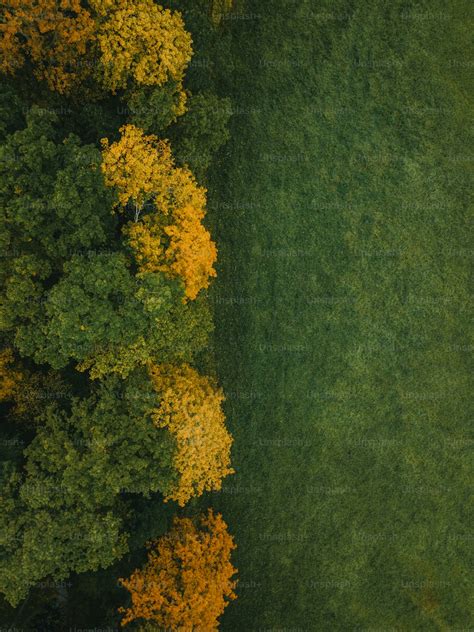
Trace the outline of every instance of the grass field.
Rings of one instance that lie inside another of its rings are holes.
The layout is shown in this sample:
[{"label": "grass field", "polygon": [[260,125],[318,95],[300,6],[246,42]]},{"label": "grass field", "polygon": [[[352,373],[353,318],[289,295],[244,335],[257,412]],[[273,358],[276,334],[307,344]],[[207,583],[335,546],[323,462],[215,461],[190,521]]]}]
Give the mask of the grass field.
[{"label": "grass field", "polygon": [[470,3],[317,0],[248,0],[227,23],[233,34],[232,66],[222,61],[222,90],[233,97],[232,138],[209,185],[213,220],[220,251],[219,276],[214,289],[218,370],[227,394],[227,418],[235,439],[233,455],[236,473],[211,500],[223,513],[239,545],[235,558],[240,574],[239,599],[226,610],[221,629],[230,631],[271,630],[443,630],[472,628],[472,425],[470,377],[472,370],[472,218],[468,186],[473,171],[472,48],[468,45],[473,15]]}]

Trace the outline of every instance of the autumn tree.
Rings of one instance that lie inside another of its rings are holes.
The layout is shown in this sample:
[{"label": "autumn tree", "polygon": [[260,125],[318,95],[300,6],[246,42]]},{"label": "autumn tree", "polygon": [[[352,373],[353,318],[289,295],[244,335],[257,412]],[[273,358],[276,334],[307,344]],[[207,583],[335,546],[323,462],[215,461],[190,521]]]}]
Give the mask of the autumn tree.
[{"label": "autumn tree", "polygon": [[173,460],[174,466],[179,475],[178,483],[167,498],[177,501],[182,507],[191,497],[199,496],[205,491],[220,490],[223,478],[233,472],[230,466],[230,453],[232,438],[225,426],[225,417],[222,409],[223,391],[213,386],[209,378],[202,376],[194,369],[186,364],[180,366],[164,365],[150,367],[150,375],[155,388],[160,397],[160,404],[152,414],[156,427],[167,428],[176,441],[176,449]]},{"label": "autumn tree", "polygon": [[91,0],[90,4],[98,15],[98,26],[97,37],[100,54],[100,70],[101,80],[106,88],[114,92],[134,84],[148,86],[162,86],[171,79],[181,85],[186,67],[192,57],[192,38],[186,30],[180,13],[164,9],[151,0]]},{"label": "autumn tree", "polygon": [[214,514],[210,509],[207,514],[202,514],[194,520],[187,518],[175,518],[171,531],[157,541],[149,543],[148,561],[142,569],[138,569],[127,579],[122,579],[121,583],[130,592],[131,606],[120,610],[124,615],[122,625],[142,619],[156,623],[163,630],[218,630],[219,618],[230,601],[236,598],[234,591],[237,582],[232,579],[236,572],[230,560],[231,553],[235,545],[220,514]]},{"label": "autumn tree", "polygon": [[142,130],[132,125],[125,125],[120,129],[121,137],[119,141],[111,144],[107,139],[103,139],[102,168],[106,185],[110,187],[114,187],[117,192],[120,205],[119,210],[125,210],[129,204],[134,208],[136,222],[147,201],[152,201],[162,206],[170,196],[170,192],[166,188],[166,179],[173,166],[173,162],[170,147],[165,141],[158,140],[154,135],[146,136]]},{"label": "autumn tree", "polygon": [[0,352],[0,402],[9,402],[11,405],[8,416],[17,421],[25,421],[32,422],[39,418],[44,411],[45,403],[60,399],[69,399],[71,391],[69,386],[58,372],[51,370],[44,371],[34,370],[17,358],[11,347],[7,347]]},{"label": "autumn tree", "polygon": [[8,347],[0,351],[0,402],[16,400],[17,393],[21,386],[23,375],[16,367],[14,361],[14,355],[12,349]]},{"label": "autumn tree", "polygon": [[13,74],[28,60],[33,64],[34,73],[38,79],[46,80],[50,89],[62,93],[68,93],[73,86],[82,80],[92,67],[92,62],[85,57],[93,38],[96,27],[95,22],[89,11],[83,7],[79,0],[3,0],[1,9],[0,30],[0,71]]},{"label": "autumn tree", "polygon": [[[132,124],[121,128],[121,140],[110,145],[107,140],[103,140],[103,161],[102,166],[106,183],[116,189],[121,209],[126,210],[128,205],[132,204],[135,223],[130,223],[124,231],[134,252],[140,270],[150,272],[161,271],[173,278],[180,278],[184,282],[186,298],[195,299],[200,290],[208,287],[209,278],[216,275],[213,265],[217,257],[217,250],[202,222],[205,216],[206,190],[198,186],[190,171],[186,168],[179,168],[174,165],[170,145],[152,135],[146,135]],[[146,211],[140,223],[141,211]]]}]

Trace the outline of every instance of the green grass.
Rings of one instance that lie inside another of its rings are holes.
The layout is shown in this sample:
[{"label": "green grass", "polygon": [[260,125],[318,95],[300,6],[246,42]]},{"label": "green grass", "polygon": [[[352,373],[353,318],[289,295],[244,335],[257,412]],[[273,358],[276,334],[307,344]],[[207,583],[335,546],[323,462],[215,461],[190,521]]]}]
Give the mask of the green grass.
[{"label": "green grass", "polygon": [[233,454],[236,473],[211,500],[226,518],[239,546],[234,558],[240,574],[239,596],[223,617],[222,630],[446,630],[472,627],[472,503],[470,496],[473,435],[469,377],[472,370],[472,216],[469,211],[469,179],[472,174],[472,49],[468,45],[472,16],[470,3],[351,1],[262,0],[241,6],[231,23],[233,69],[221,61],[222,89],[234,98],[232,138],[209,184],[213,226],[220,251],[219,277],[214,287],[218,371],[227,395],[228,422],[235,439]]}]

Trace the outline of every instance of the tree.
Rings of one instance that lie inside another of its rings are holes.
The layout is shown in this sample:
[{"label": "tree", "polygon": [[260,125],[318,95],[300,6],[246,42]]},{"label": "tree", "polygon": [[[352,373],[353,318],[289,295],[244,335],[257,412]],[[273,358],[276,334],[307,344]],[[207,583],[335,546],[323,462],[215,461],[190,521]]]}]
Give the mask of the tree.
[{"label": "tree", "polygon": [[19,90],[14,86],[12,80],[1,77],[0,82],[0,142],[3,142],[5,138],[16,130],[24,126],[24,117],[26,106],[24,99],[21,95]]},{"label": "tree", "polygon": [[170,144],[158,140],[154,135],[146,136],[141,129],[129,124],[120,128],[121,136],[120,141],[110,144],[107,139],[102,139],[102,171],[104,175],[106,185],[116,189],[121,209],[125,210],[130,203],[135,207],[135,219],[137,220],[145,204],[151,200],[162,200],[168,193],[165,189],[166,176],[173,167]]},{"label": "tree", "polygon": [[97,13],[99,21],[97,37],[100,54],[100,78],[105,87],[113,92],[133,84],[149,86],[163,86],[169,79],[181,84],[185,70],[192,56],[192,38],[186,30],[180,13],[164,9],[150,0],[91,0],[91,4]]},{"label": "tree", "polygon": [[[173,277],[183,278],[185,288],[185,294],[188,299],[194,300],[202,289],[206,289],[209,285],[209,279],[218,275],[213,266],[217,258],[217,249],[209,233],[203,225],[205,197],[203,189],[198,188],[190,172],[185,169],[175,169],[173,176],[173,184],[175,195],[175,206],[172,217],[172,223],[164,228],[164,232],[169,238],[169,244],[164,255],[164,265],[160,266],[161,270]],[[142,252],[138,249],[137,253],[141,256]]]},{"label": "tree", "polygon": [[[175,167],[169,143],[159,140],[153,135],[144,135],[143,131],[130,124],[121,128],[122,137],[119,141],[110,145],[107,140],[103,140],[103,160],[102,167],[107,185],[115,187],[121,207],[124,211],[131,202],[135,209],[134,218],[136,223],[129,223],[124,232],[134,253],[140,270],[151,272],[161,271],[173,278],[181,278],[184,282],[186,297],[192,300],[196,298],[200,290],[208,287],[209,278],[216,275],[213,265],[217,257],[217,251],[208,231],[204,228],[202,221],[205,215],[206,190],[198,186],[189,169]],[[143,209],[149,210],[142,221],[138,222]]]},{"label": "tree", "polygon": [[220,616],[230,601],[236,598],[234,591],[237,582],[231,578],[237,573],[230,560],[230,555],[235,546],[233,539],[227,532],[227,526],[220,514],[215,515],[210,509],[206,515],[202,514],[194,521],[189,518],[175,518],[170,532],[158,540],[149,544],[148,560],[143,569],[138,569],[127,579],[120,579],[121,584],[130,592],[131,608],[119,609],[124,615],[122,626],[137,619],[150,620],[165,630],[191,629],[211,631],[218,629]]},{"label": "tree", "polygon": [[47,371],[33,370],[17,359],[11,348],[7,347],[0,352],[0,402],[5,401],[14,404],[9,412],[15,421],[32,421],[40,418],[44,411],[45,402],[61,399],[71,399],[71,389],[59,373],[51,370]]},{"label": "tree", "polygon": [[160,404],[152,414],[156,427],[167,428],[176,441],[176,449],[173,460],[173,464],[179,475],[179,481],[167,498],[177,501],[182,507],[191,497],[199,496],[205,491],[220,490],[223,478],[234,472],[230,467],[230,450],[233,439],[225,427],[225,418],[221,405],[224,398],[222,391],[215,388],[207,377],[202,376],[187,364],[181,366],[163,365],[150,367],[150,375],[155,388],[160,397]]},{"label": "tree", "polygon": [[6,348],[0,351],[0,401],[10,401],[15,400],[23,379],[23,374],[14,366],[14,355],[11,348]]},{"label": "tree", "polygon": [[[21,293],[22,286],[6,289],[12,295],[10,307],[19,322],[14,325],[15,345],[22,355],[32,357],[38,364],[48,364],[55,369],[64,368],[72,360],[78,362],[78,370],[90,370],[92,378],[101,377],[109,373],[116,373],[125,377],[136,367],[152,361],[164,361],[189,360],[206,345],[211,323],[208,306],[203,300],[194,305],[183,303],[183,292],[179,283],[166,279],[163,273],[145,273],[133,276],[124,253],[92,253],[88,255],[74,255],[64,266],[64,274],[49,291],[41,291],[27,276],[25,292]],[[36,291],[40,299],[32,300]]]},{"label": "tree", "polygon": [[199,182],[203,182],[212,159],[215,154],[229,139],[228,123],[232,113],[231,103],[229,99],[219,97],[209,92],[193,94],[188,101],[188,108],[184,115],[170,131],[169,136],[173,146],[173,150],[178,164],[188,166]]},{"label": "tree", "polygon": [[176,476],[172,466],[173,440],[166,431],[156,427],[150,416],[156,400],[156,395],[144,369],[124,380],[114,377],[104,380],[88,398],[72,400],[70,413],[54,404],[46,409],[36,435],[24,453],[26,460],[24,471],[12,471],[5,479],[0,500],[0,589],[12,604],[17,604],[35,583],[48,577],[63,579],[71,573],[105,568],[122,556],[127,549],[128,536],[123,523],[127,510],[123,494],[148,494],[159,491],[165,493],[173,486]]},{"label": "tree", "polygon": [[95,29],[95,22],[89,11],[84,8],[79,0],[5,0],[2,4],[0,27],[0,70],[5,73],[14,74],[28,60],[33,63],[35,76],[41,80],[46,80],[50,89],[62,93],[67,93],[90,72],[92,65],[85,56],[91,43]]},{"label": "tree", "polygon": [[135,87],[126,94],[125,98],[129,112],[129,118],[131,123],[142,130],[155,134],[164,130],[186,112],[187,94],[183,89],[181,85],[175,81],[169,80],[163,86],[141,87]]},{"label": "tree", "polygon": [[216,277],[216,272],[213,266],[217,258],[217,249],[209,233],[202,224],[205,213],[206,198],[204,189],[198,187],[191,173],[185,169],[175,168],[167,175],[168,190],[173,194],[161,207],[165,212],[153,211],[144,216],[141,222],[131,223],[124,230],[141,271],[161,271],[173,278],[180,278],[184,281],[186,298],[193,300],[201,290],[208,287],[210,277]]},{"label": "tree", "polygon": [[34,254],[42,259],[46,258],[56,270],[60,270],[63,262],[75,252],[106,247],[113,238],[117,221],[111,213],[114,201],[114,193],[105,186],[103,176],[100,170],[101,154],[93,145],[82,145],[78,136],[71,135],[64,140],[59,129],[59,117],[55,112],[35,106],[27,113],[27,127],[10,135],[0,147],[0,239],[6,255],[7,269],[14,261],[16,254]]}]

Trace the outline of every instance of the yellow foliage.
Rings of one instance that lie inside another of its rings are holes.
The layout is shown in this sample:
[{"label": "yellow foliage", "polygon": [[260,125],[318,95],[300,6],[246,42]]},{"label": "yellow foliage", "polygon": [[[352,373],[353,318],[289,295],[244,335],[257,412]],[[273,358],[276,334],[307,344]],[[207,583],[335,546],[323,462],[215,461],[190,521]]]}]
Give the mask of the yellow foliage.
[{"label": "yellow foliage", "polygon": [[102,139],[102,171],[104,175],[106,185],[117,188],[120,203],[124,208],[131,200],[139,210],[149,198],[157,196],[157,189],[162,187],[162,182],[166,175],[171,169],[173,164],[170,147],[168,143],[159,140],[153,135],[146,136],[141,129],[129,124],[120,128],[121,136],[120,140],[110,145],[107,139]]},{"label": "yellow foliage", "polygon": [[81,0],[5,0],[2,4],[0,24],[0,71],[12,74],[22,66],[28,57],[35,66],[34,72],[37,78],[46,80],[51,90],[61,93],[66,93],[91,70],[91,64],[84,57],[92,40],[95,29],[95,23],[89,12],[81,6]]},{"label": "yellow foliage", "polygon": [[186,30],[180,13],[164,9],[151,0],[92,0],[91,4],[100,17],[97,37],[100,52],[102,79],[105,86],[113,92],[121,88],[126,88],[130,79],[140,85],[164,85],[170,78],[181,84],[185,70],[192,56],[192,38]]},{"label": "yellow foliage", "polygon": [[[200,290],[208,287],[210,277],[216,276],[214,265],[217,258],[217,249],[202,221],[205,215],[206,190],[198,185],[188,168],[175,168],[168,141],[159,141],[154,135],[145,135],[142,130],[132,125],[121,127],[122,139],[110,145],[104,138],[102,168],[107,185],[116,187],[120,203],[124,208],[131,200],[135,206],[135,223],[128,225],[125,230],[141,273],[161,271],[170,276],[183,278],[185,288],[185,294],[188,299],[195,299]],[[152,199],[154,210],[138,222],[143,206]]]},{"label": "yellow foliage", "polygon": [[154,387],[161,397],[160,405],[152,414],[153,421],[159,428],[167,428],[174,437],[177,445],[174,461],[174,466],[179,474],[179,483],[166,500],[176,500],[182,507],[192,496],[200,496],[205,491],[220,490],[223,477],[234,472],[230,466],[230,451],[233,439],[225,427],[225,418],[221,405],[224,397],[221,389],[214,388],[208,378],[201,375],[187,364],[179,366],[165,365],[151,366],[149,370]]},{"label": "yellow foliage", "polygon": [[[192,56],[192,38],[186,30],[180,13],[164,9],[152,0],[91,0],[89,4],[93,14],[83,7],[80,0],[3,0],[0,11],[0,72],[13,74],[22,67],[28,57],[33,62],[36,78],[46,80],[50,89],[64,94],[95,70],[102,84],[113,92],[132,83],[149,86],[163,85],[170,79],[182,84],[185,70]],[[180,87],[180,99],[176,107],[176,116],[185,112],[186,93]],[[93,48],[94,54],[86,55]]]},{"label": "yellow foliage", "polygon": [[234,592],[236,581],[232,579],[236,571],[229,558],[235,545],[220,514],[214,515],[211,509],[207,514],[199,516],[197,525],[190,518],[175,518],[171,531],[157,541],[148,544],[149,549],[148,560],[143,569],[136,569],[129,579],[121,579],[120,583],[131,593],[131,608],[118,610],[124,614],[122,625],[141,618],[154,622],[163,630],[201,630],[207,632],[218,630],[219,624],[218,619],[230,600],[237,598]]},{"label": "yellow foliage", "polygon": [[[201,222],[201,218],[204,214],[202,207],[194,205],[186,200],[186,196],[182,196],[181,203],[176,206],[173,216],[173,224],[168,226],[163,229],[170,239],[170,244],[165,254],[166,264],[161,268],[169,274],[178,276],[184,280],[186,297],[192,300],[195,299],[200,290],[208,287],[210,277],[216,277],[216,272],[213,266],[217,258],[217,249],[210,235]],[[194,183],[190,183],[190,189]]]}]

